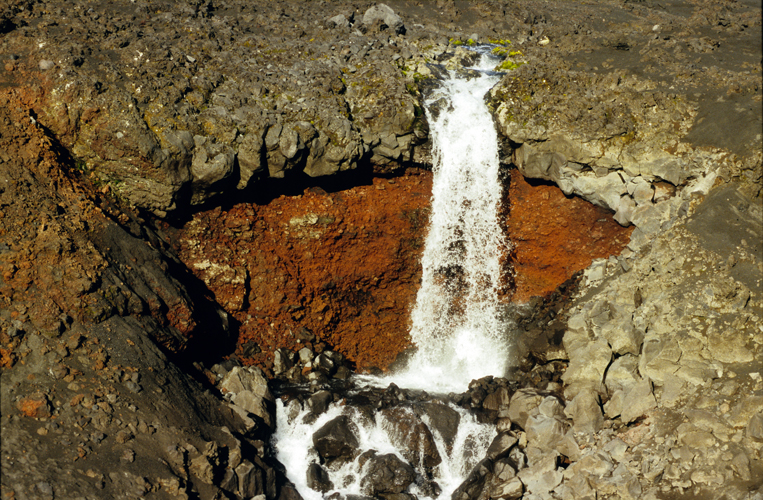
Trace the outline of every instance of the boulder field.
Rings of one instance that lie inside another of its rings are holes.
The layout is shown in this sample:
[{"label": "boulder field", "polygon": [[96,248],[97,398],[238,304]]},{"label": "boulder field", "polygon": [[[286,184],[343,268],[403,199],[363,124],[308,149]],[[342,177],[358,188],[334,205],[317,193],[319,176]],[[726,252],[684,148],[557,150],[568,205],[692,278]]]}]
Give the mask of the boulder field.
[{"label": "boulder field", "polygon": [[[499,436],[453,498],[464,499],[703,498],[756,499],[763,495],[763,95],[760,3],[744,1],[540,1],[460,0],[365,2],[340,1],[146,0],[8,1],[0,9],[0,494],[4,498],[300,498],[271,449],[275,401],[288,384],[305,384],[292,403],[322,413],[352,372],[385,370],[409,346],[408,315],[416,294],[431,191],[432,146],[424,103],[446,69],[459,70],[475,60],[469,46],[490,42],[503,78],[485,97],[500,135],[504,191],[501,221],[513,246],[504,263],[504,309],[515,317],[516,368],[505,376],[474,381],[467,392],[447,399],[497,425]],[[369,454],[368,495],[405,500],[413,469],[398,456]],[[393,387],[370,398],[389,414],[437,403]],[[328,489],[320,464],[308,474],[317,491]],[[354,454],[350,437],[337,448]]]}]

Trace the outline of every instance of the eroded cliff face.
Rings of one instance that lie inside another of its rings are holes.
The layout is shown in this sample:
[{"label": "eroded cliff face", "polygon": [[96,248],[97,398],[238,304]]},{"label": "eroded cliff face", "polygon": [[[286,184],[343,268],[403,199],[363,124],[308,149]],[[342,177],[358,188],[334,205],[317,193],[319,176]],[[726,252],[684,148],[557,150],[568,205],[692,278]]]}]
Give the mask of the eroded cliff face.
[{"label": "eroded cliff face", "polygon": [[[243,361],[271,369],[274,349],[283,347],[293,350],[330,346],[344,354],[358,369],[385,368],[410,344],[409,317],[421,279],[420,259],[427,228],[431,195],[431,172],[411,170],[408,174],[392,179],[374,179],[372,183],[330,193],[320,188],[308,188],[300,195],[282,195],[266,203],[239,203],[227,209],[219,207],[198,213],[175,234],[179,256],[192,272],[211,290],[215,299],[234,319],[233,329],[238,331],[235,354]],[[507,301],[525,302],[532,297],[546,297],[594,259],[618,254],[627,243],[632,228],[624,228],[613,220],[612,213],[575,197],[567,198],[556,186],[528,184],[517,170],[513,170],[504,203],[508,209],[504,228],[514,247],[506,266]]]},{"label": "eroded cliff face", "polygon": [[542,183],[531,186],[518,170],[512,170],[508,198],[509,214],[506,220],[506,231],[514,246],[511,259],[514,281],[510,296],[513,301],[522,303],[535,296],[546,297],[578,272],[588,267],[594,259],[618,255],[628,243],[633,227],[624,227],[614,221],[612,212],[596,206],[577,197],[566,197],[558,187]]},{"label": "eroded cliff face", "polygon": [[218,208],[196,214],[178,236],[179,255],[188,266],[212,291],[216,299],[236,320],[239,334],[236,354],[247,362],[269,367],[274,349],[281,347],[292,349],[329,345],[334,346],[360,368],[385,367],[408,345],[408,311],[414,301],[420,275],[420,258],[428,217],[431,188],[431,173],[414,171],[394,179],[374,179],[373,183],[329,194],[320,188],[312,188],[297,196],[280,196],[266,204],[240,204],[226,210]]}]

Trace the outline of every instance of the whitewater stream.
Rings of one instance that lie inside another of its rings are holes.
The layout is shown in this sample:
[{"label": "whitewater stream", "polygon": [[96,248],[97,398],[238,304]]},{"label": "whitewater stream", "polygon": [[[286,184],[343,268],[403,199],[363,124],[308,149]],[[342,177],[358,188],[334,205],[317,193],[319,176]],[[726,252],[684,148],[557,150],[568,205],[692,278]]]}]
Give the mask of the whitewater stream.
[{"label": "whitewater stream", "polygon": [[[498,222],[501,193],[499,178],[498,137],[483,97],[501,76],[490,71],[498,62],[487,52],[472,71],[453,72],[426,101],[434,153],[433,192],[429,227],[422,259],[423,279],[411,317],[411,338],[417,348],[402,371],[381,377],[355,376],[356,393],[367,387],[386,387],[391,384],[432,394],[463,393],[471,380],[491,375],[504,377],[509,363],[509,345],[497,298],[501,284],[501,261],[509,247]],[[367,478],[369,463],[367,450],[374,450],[376,456],[392,455],[414,467],[417,479],[403,491],[421,498],[449,498],[483,456],[497,433],[493,425],[479,423],[473,414],[447,401],[401,405],[392,410],[372,413],[336,403],[316,418],[310,406],[292,399],[288,405],[278,400],[276,433],[274,443],[278,460],[286,466],[288,476],[305,500],[320,500],[337,494],[375,496]],[[313,445],[315,432],[345,416],[350,423],[347,427],[357,442],[355,458],[323,461]],[[315,467],[326,480],[321,492],[315,489]],[[457,432],[449,432],[442,422],[446,417],[457,422]]]}]

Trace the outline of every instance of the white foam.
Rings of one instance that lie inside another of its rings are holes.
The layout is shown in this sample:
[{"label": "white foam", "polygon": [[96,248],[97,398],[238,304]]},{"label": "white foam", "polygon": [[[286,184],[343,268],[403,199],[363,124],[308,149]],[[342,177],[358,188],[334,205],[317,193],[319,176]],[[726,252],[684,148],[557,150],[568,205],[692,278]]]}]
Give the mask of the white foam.
[{"label": "white foam", "polygon": [[[348,415],[354,424],[359,444],[358,449],[361,453],[370,450],[375,450],[379,455],[391,453],[405,461],[400,451],[394,444],[389,432],[394,427],[382,414],[376,413],[373,421],[359,414],[356,409],[335,403],[313,423],[307,423],[309,409],[300,407],[298,402],[294,401],[288,406],[277,400],[277,424],[274,439],[276,457],[286,468],[288,478],[292,481],[304,500],[320,500],[334,493],[345,495],[369,495],[361,487],[362,471],[358,458],[335,470],[325,467],[335,488],[323,494],[307,487],[306,472],[311,462],[319,463],[319,455],[312,446],[312,435],[326,423],[342,414]],[[472,414],[454,405],[450,405],[461,417],[450,455],[443,438],[434,426],[429,425],[437,449],[442,461],[434,470],[433,480],[437,482],[442,491],[438,498],[447,499],[463,481],[466,476],[485,454],[496,433],[495,428],[491,425],[479,423]],[[414,483],[409,491],[423,499],[428,498]],[[413,464],[419,474],[423,474],[422,464]],[[422,419],[428,425],[428,420],[425,415]]]},{"label": "white foam", "polygon": [[468,81],[451,77],[427,103],[428,109],[444,96],[450,106],[429,122],[435,158],[431,215],[422,262],[423,276],[412,318],[411,338],[418,349],[405,371],[385,377],[374,385],[384,385],[393,382],[402,387],[438,392],[464,391],[471,380],[489,375],[504,376],[509,364],[509,344],[499,310],[498,296],[501,285],[501,260],[509,247],[498,221],[502,190],[499,178],[498,137],[484,99],[485,94],[496,82],[499,76],[484,74]]},{"label": "white foam", "polygon": [[[406,388],[426,390],[431,393],[464,392],[471,380],[489,375],[503,376],[509,365],[509,344],[499,310],[498,296],[501,285],[501,260],[509,249],[498,221],[501,193],[499,178],[498,140],[492,119],[483,100],[485,94],[496,82],[499,76],[484,74],[468,81],[452,78],[445,82],[442,89],[426,103],[429,109],[436,100],[445,97],[450,107],[444,106],[437,118],[429,118],[435,158],[431,215],[422,262],[422,283],[412,315],[411,338],[418,348],[404,371],[382,377],[356,376],[354,381],[377,386],[386,386],[393,383]],[[391,426],[379,412],[371,420],[354,409],[334,404],[312,424],[307,423],[308,412],[295,401],[286,407],[278,400],[276,432],[274,438],[277,459],[286,467],[287,474],[305,500],[321,500],[336,492],[344,496],[368,494],[360,487],[362,473],[357,459],[335,470],[327,470],[336,489],[323,494],[307,488],[306,471],[311,463],[320,461],[312,446],[312,434],[333,418],[345,413],[354,422],[361,452],[373,449],[379,454],[392,453],[402,456],[387,432]],[[428,425],[443,461],[433,471],[434,478],[442,490],[439,499],[448,499],[482,457],[497,431],[492,425],[478,423],[471,413],[454,406],[460,417],[458,431],[450,454],[442,437],[433,426]],[[414,484],[408,491],[422,498],[428,497]],[[483,56],[481,63],[485,70],[496,63]]]}]

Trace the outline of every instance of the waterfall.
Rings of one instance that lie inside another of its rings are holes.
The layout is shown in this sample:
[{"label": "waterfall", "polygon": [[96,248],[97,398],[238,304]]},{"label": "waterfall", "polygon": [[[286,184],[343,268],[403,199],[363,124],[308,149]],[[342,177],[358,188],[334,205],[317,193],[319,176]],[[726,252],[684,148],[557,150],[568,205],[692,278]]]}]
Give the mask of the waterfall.
[{"label": "waterfall", "polygon": [[[404,370],[381,380],[384,385],[393,382],[400,386],[442,393],[464,391],[470,381],[488,375],[503,376],[508,368],[509,344],[499,310],[498,295],[501,284],[501,260],[509,248],[497,219],[502,190],[499,178],[498,137],[484,99],[485,94],[499,79],[498,75],[483,72],[466,79],[453,74],[425,104],[430,116],[430,127],[434,153],[434,171],[431,213],[422,261],[423,275],[412,317],[411,339],[418,349]],[[490,64],[484,55],[480,66]]]},{"label": "waterfall", "polygon": [[[288,407],[278,400],[275,447],[277,459],[287,467],[291,479],[304,500],[321,500],[338,492],[343,497],[350,495],[368,496],[361,483],[364,472],[362,454],[349,461],[327,466],[334,488],[325,495],[309,487],[305,472],[312,463],[319,463],[318,453],[311,447],[313,433],[331,420],[341,415],[348,415],[356,426],[359,450],[373,450],[379,455],[392,453],[405,462],[406,458],[401,451],[401,443],[395,439],[394,423],[380,413],[376,413],[372,421],[355,408],[334,403],[316,419],[312,420],[306,404],[303,409],[294,400]],[[449,405],[460,417],[457,433],[449,447],[439,432],[432,426],[432,436],[442,462],[437,465],[434,479],[441,491],[437,498],[448,499],[472,469],[484,456],[496,432],[493,425],[479,423],[474,415],[454,405]],[[412,484],[409,491],[421,499],[434,498],[419,484]],[[425,415],[421,420],[427,422]]]},{"label": "waterfall", "polygon": [[[469,381],[489,375],[504,376],[509,364],[509,345],[498,299],[501,283],[501,260],[509,249],[498,220],[502,190],[499,178],[498,137],[483,97],[500,77],[490,72],[467,71],[467,78],[452,74],[426,102],[435,158],[431,212],[422,263],[422,282],[412,314],[411,338],[418,348],[404,370],[382,377],[354,376],[356,386],[386,387],[390,384],[437,394],[466,392]],[[450,402],[424,403],[402,398],[390,408],[366,406],[361,411],[349,404],[332,403],[322,414],[311,413],[312,403],[277,401],[277,420],[274,444],[278,460],[285,465],[289,477],[305,500],[318,500],[370,494],[367,478],[373,476],[373,456],[393,457],[414,467],[416,479],[405,488],[407,492],[421,498],[448,499],[484,455],[496,434],[495,426],[478,422],[474,415]],[[351,436],[354,452],[340,460],[320,453],[313,445],[317,435],[341,421],[345,426],[340,436]],[[308,482],[318,468],[331,486],[310,488]],[[440,431],[444,420],[456,421],[456,431]],[[480,69],[497,64],[483,55]],[[429,466],[422,457],[426,447],[430,456]]]}]

